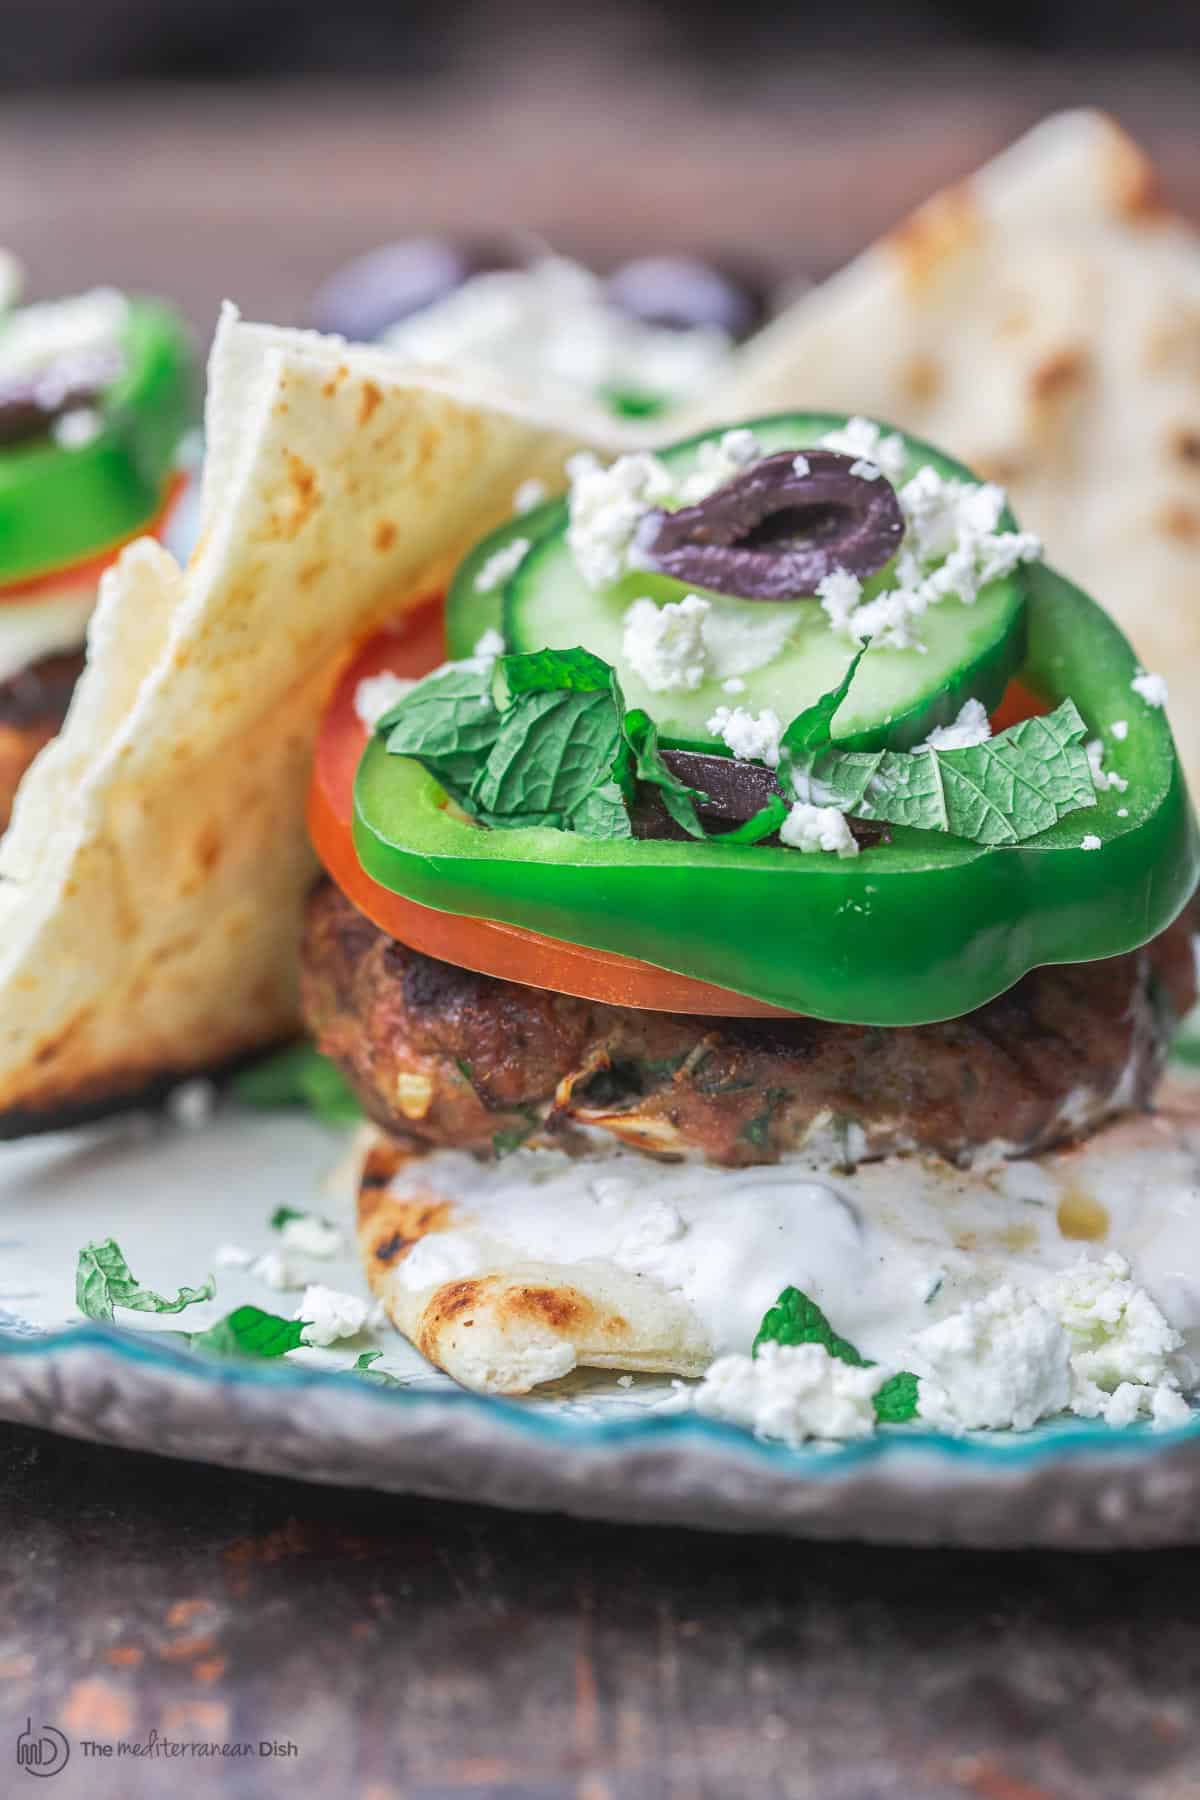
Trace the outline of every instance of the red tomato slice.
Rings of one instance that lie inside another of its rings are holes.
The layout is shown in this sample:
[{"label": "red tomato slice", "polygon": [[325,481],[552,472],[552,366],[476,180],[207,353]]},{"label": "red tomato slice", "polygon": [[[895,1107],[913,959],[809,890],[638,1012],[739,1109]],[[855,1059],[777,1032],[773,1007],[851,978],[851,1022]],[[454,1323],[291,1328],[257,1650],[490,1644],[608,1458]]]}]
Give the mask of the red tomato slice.
[{"label": "red tomato slice", "polygon": [[66,575],[78,579],[80,583],[93,578],[97,582],[105,569],[111,565],[125,545],[144,535],[160,536],[189,479],[187,474],[180,472],[171,477],[160,510],[134,531],[95,554],[73,563],[67,563],[29,580],[0,586],[0,607],[9,602],[27,602],[61,586]]},{"label": "red tomato slice", "polygon": [[362,869],[352,840],[353,784],[368,736],[353,707],[356,688],[364,678],[386,670],[407,677],[423,676],[446,659],[441,599],[422,605],[391,630],[373,637],[350,658],[335,686],[321,726],[308,802],[308,823],[315,849],[324,867],[357,909],[388,935],[425,954],[461,967],[524,984],[612,1004],[674,1013],[766,1017],[791,1015],[742,995],[630,958],[571,944],[506,923],[445,913],[417,904],[380,885]]}]

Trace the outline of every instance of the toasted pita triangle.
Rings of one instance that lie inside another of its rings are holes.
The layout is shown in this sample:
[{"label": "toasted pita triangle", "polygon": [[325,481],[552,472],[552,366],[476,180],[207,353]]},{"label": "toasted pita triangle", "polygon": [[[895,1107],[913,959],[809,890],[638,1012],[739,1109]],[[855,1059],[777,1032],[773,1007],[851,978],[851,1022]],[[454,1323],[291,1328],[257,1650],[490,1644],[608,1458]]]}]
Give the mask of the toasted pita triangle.
[{"label": "toasted pita triangle", "polygon": [[27,1129],[59,1111],[113,1100],[163,1076],[220,1063],[298,1029],[297,952],[302,902],[315,871],[302,816],[312,743],[333,664],[358,637],[437,588],[468,544],[510,511],[514,486],[529,476],[560,482],[564,457],[580,440],[569,423],[532,416],[489,389],[406,368],[394,357],[306,334],[243,325],[230,308],[219,327],[210,364],[209,440],[200,546],[184,572],[154,543],[135,543],[105,578],[89,638],[89,662],[63,731],[25,778],[0,855],[0,1130]]},{"label": "toasted pita triangle", "polygon": [[933,441],[1008,488],[1023,524],[1041,534],[1049,558],[1112,610],[1148,666],[1173,683],[1172,722],[1195,791],[1200,790],[1200,233],[1160,205],[1149,159],[1107,118],[1091,111],[1053,116],[975,175],[936,196],[827,283],[805,295],[746,348],[729,383],[708,399],[706,417],[731,418],[792,407],[845,409],[891,421]]}]

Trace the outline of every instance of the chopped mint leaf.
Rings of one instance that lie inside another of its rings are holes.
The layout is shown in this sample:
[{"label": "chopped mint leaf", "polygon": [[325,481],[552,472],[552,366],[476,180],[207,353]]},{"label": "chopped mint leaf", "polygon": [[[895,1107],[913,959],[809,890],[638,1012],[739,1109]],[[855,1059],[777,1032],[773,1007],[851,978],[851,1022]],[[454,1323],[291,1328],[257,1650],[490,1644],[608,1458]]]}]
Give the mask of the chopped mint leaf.
[{"label": "chopped mint leaf", "polygon": [[525,822],[514,815],[555,812],[567,817],[610,778],[621,744],[620,722],[610,689],[568,688],[522,693],[504,714],[496,741],[472,789],[472,802],[490,814],[511,816],[514,823]]},{"label": "chopped mint leaf", "polygon": [[813,1343],[822,1344],[832,1357],[856,1366],[869,1366],[853,1345],[836,1335],[820,1307],[799,1289],[789,1286],[783,1290],[776,1303],[765,1315],[753,1345],[754,1354],[763,1342],[773,1341],[786,1345]]},{"label": "chopped mint leaf", "polygon": [[706,835],[696,812],[696,802],[708,798],[703,793],[688,786],[675,776],[663,759],[659,748],[658,731],[652,719],[641,708],[626,713],[624,720],[624,734],[633,754],[636,779],[656,786],[667,810],[676,823],[694,838],[703,839]]},{"label": "chopped mint leaf", "polygon": [[239,1356],[276,1359],[301,1346],[308,1321],[288,1320],[248,1304],[236,1309],[207,1330],[190,1336],[191,1347],[220,1356]]},{"label": "chopped mint leaf", "polygon": [[581,835],[605,839],[632,838],[632,829],[624,795],[616,780],[610,780],[591,791],[570,815],[570,828]]},{"label": "chopped mint leaf", "polygon": [[349,1372],[360,1376],[378,1386],[392,1388],[405,1388],[409,1383],[386,1371],[374,1369],[372,1365],[383,1357],[382,1350],[371,1350],[360,1354]]},{"label": "chopped mint leaf", "polygon": [[[752,1348],[752,1354],[756,1355],[761,1344],[769,1342],[791,1345],[813,1343],[823,1346],[831,1357],[859,1367],[874,1366],[849,1341],[837,1335],[820,1307],[799,1289],[791,1285],[782,1291],[775,1305],[765,1315]],[[875,1396],[876,1415],[880,1423],[906,1423],[918,1416],[919,1379],[909,1371],[900,1371],[885,1381]]]},{"label": "chopped mint leaf", "polygon": [[832,741],[832,722],[848,693],[868,645],[864,644],[851,661],[841,681],[796,717],[789,725],[780,740],[780,785],[788,786],[784,778],[790,771],[793,764],[802,763],[816,753],[829,747]]},{"label": "chopped mint leaf", "polygon": [[493,1152],[497,1159],[501,1159],[521,1147],[527,1140],[535,1128],[534,1124],[531,1123],[501,1130],[493,1134]]},{"label": "chopped mint leaf", "polygon": [[721,835],[721,843],[754,844],[775,834],[788,816],[790,809],[788,801],[782,794],[773,794],[762,808],[750,818],[734,829]]},{"label": "chopped mint leaf", "polygon": [[874,1403],[877,1419],[882,1423],[909,1423],[918,1416],[919,1384],[917,1376],[909,1371],[901,1371],[889,1378],[874,1395]]},{"label": "chopped mint leaf", "polygon": [[201,1287],[181,1287],[173,1299],[141,1287],[134,1277],[118,1244],[112,1238],[88,1244],[79,1254],[76,1277],[76,1304],[86,1318],[112,1323],[115,1307],[158,1314],[177,1314],[192,1305],[213,1298],[216,1291],[215,1279],[210,1275]]},{"label": "chopped mint leaf", "polygon": [[310,1045],[296,1045],[271,1056],[234,1077],[233,1090],[237,1098],[247,1105],[267,1108],[305,1105],[324,1125],[336,1126],[354,1123],[362,1118],[362,1110],[348,1082],[334,1063]]},{"label": "chopped mint leaf", "polygon": [[386,738],[387,753],[414,757],[456,800],[464,800],[481,761],[495,740],[501,723],[491,697],[493,666],[487,659],[448,665],[423,680],[381,718],[375,730]]},{"label": "chopped mint leaf", "polygon": [[307,1212],[287,1206],[280,1206],[272,1213],[269,1223],[271,1230],[282,1231],[288,1223],[304,1219],[310,1216]]},{"label": "chopped mint leaf", "polygon": [[956,750],[846,752],[831,744],[791,757],[787,772],[798,797],[867,819],[941,832],[988,846],[1019,843],[1035,837],[1072,812],[1095,805],[1094,778],[1083,743],[1088,730],[1069,698],[1048,715],[1024,720],[980,744]]},{"label": "chopped mint leaf", "polygon": [[610,665],[583,647],[565,650],[546,650],[502,656],[498,662],[492,686],[497,706],[503,711],[523,693],[565,691],[592,692],[611,692],[613,671]]}]

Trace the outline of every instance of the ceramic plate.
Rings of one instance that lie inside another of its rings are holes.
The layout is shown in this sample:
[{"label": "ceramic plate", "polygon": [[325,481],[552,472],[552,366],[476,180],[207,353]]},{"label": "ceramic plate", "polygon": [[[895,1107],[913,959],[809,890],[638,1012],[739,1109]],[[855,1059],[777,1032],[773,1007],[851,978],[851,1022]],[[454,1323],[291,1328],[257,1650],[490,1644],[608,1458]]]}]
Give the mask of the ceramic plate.
[{"label": "ceramic plate", "polygon": [[[203,1278],[224,1240],[262,1251],[278,1244],[267,1220],[281,1203],[349,1217],[339,1172],[349,1141],[296,1114],[258,1115],[229,1105],[196,1129],[145,1118],[0,1148],[0,1416],[121,1446],[311,1480],[618,1520],[895,1542],[1094,1547],[1200,1542],[1200,1422],[1164,1435],[1068,1423],[979,1442],[897,1433],[844,1449],[791,1451],[671,1408],[677,1397],[661,1380],[581,1376],[530,1402],[495,1401],[460,1392],[388,1329],[329,1351],[300,1351],[283,1363],[205,1363],[175,1345],[169,1327],[198,1329],[243,1300],[294,1313],[299,1294],[271,1295],[246,1271],[219,1269],[220,1300],[132,1331],[79,1323],[72,1294],[77,1250],[90,1238],[116,1236],[141,1282],[166,1290]],[[374,1346],[402,1387],[378,1387],[348,1372],[357,1354]],[[307,1266],[310,1278],[363,1292],[361,1277],[350,1257]]]}]

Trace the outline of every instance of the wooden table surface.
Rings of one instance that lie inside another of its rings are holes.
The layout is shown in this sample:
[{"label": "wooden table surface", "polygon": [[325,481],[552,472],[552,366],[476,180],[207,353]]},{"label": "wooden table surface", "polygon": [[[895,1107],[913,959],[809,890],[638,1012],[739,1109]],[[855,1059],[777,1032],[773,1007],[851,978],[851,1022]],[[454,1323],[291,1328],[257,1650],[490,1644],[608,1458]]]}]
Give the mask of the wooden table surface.
[{"label": "wooden table surface", "polygon": [[[73,1757],[48,1788],[56,1796],[326,1795],[391,1800],[470,1795],[636,1800],[725,1794],[846,1800],[918,1796],[1019,1800],[1200,1800],[1200,1552],[1082,1558],[872,1550],[601,1527],[315,1489],[107,1451],[0,1426],[0,1794],[33,1792],[15,1757],[25,1720],[67,1733]],[[314,282],[343,256],[392,233],[505,219],[600,259],[664,241],[726,247],[783,269],[827,270],[939,181],[963,173],[1051,105],[1093,97],[1117,109],[1157,152],[1179,202],[1200,214],[1196,77],[1185,67],[928,69],[911,75],[814,65],[803,81],[762,78],[753,95],[579,77],[546,62],[503,89],[450,100],[435,91],[242,90],[5,100],[0,110],[0,238],[27,258],[35,291],[52,293],[104,278],[173,294],[206,336],[225,293],[259,317],[299,320]],[[295,1744],[295,1757],[181,1761],[84,1753],[155,1732],[172,1741]]]}]

